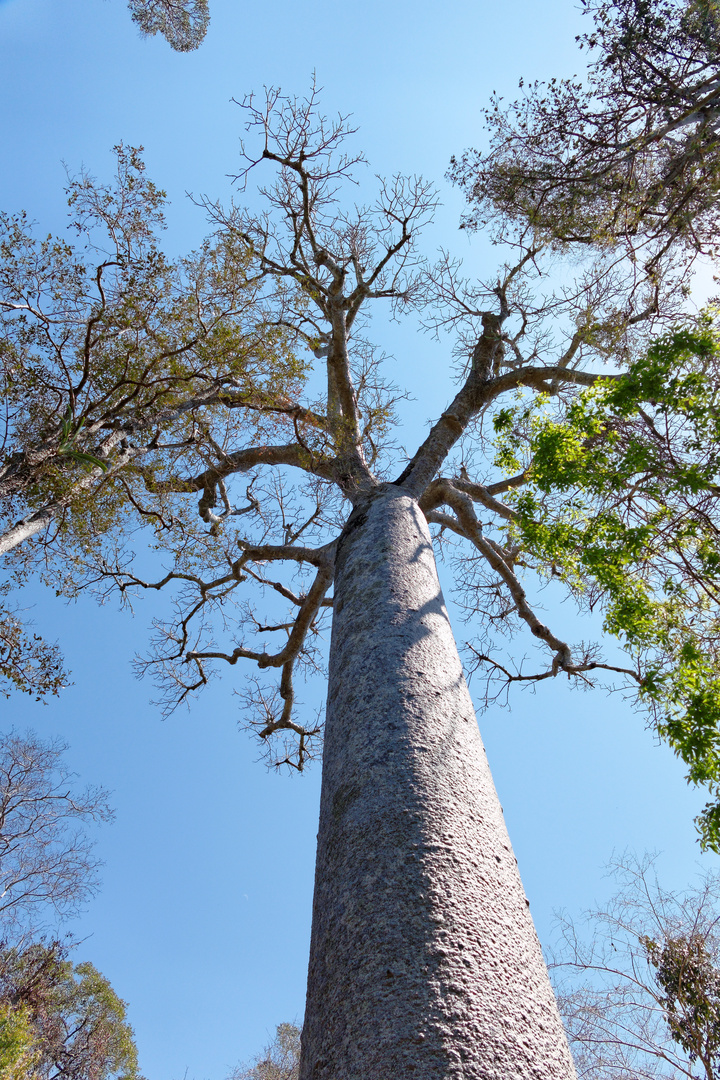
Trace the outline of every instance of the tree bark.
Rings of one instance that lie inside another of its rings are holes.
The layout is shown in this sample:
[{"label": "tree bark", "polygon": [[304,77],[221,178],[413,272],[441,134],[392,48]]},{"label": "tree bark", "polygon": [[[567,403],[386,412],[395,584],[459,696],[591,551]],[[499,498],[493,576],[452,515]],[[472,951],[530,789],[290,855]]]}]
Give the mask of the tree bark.
[{"label": "tree bark", "polygon": [[300,1080],[514,1080],[570,1080],[574,1070],[485,755],[436,572],[432,543],[422,511],[401,489],[386,484],[364,507],[354,510],[338,545],[328,701],[310,965]]}]

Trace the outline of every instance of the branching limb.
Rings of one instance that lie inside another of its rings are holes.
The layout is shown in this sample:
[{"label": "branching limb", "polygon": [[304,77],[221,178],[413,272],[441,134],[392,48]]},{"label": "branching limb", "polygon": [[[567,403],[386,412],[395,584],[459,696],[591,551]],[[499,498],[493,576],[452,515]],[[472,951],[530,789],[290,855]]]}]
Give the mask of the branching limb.
[{"label": "branching limb", "polygon": [[107,477],[123,471],[139,457],[147,451],[147,447],[140,448],[124,447],[112,460],[112,465],[107,467],[94,466],[61,497],[50,500],[42,507],[28,514],[8,528],[0,536],[0,555],[6,554],[27,540],[46,530],[57,517],[77,498],[92,491]]},{"label": "branching limb", "polygon": [[333,564],[329,560],[321,566],[311,588],[301,604],[285,647],[277,653],[258,652],[237,646],[231,654],[215,651],[187,651],[186,661],[200,661],[212,659],[222,659],[233,666],[240,658],[254,660],[261,669],[271,667],[282,667],[296,658],[301,650],[308,629],[317,614],[326,593],[331,583],[333,574]]},{"label": "branching limb", "polygon": [[537,617],[528,604],[526,594],[519,580],[503,556],[498,545],[491,543],[483,534],[475,513],[471,497],[458,489],[449,481],[444,481],[444,501],[453,509],[464,532],[504,583],[511,595],[518,615],[526,624],[534,636],[545,643],[555,653],[552,663],[552,673],[556,675],[559,670],[573,670],[572,657],[569,645],[554,635],[550,629]]},{"label": "branching limb", "polygon": [[[430,484],[419,501],[419,505],[426,513],[445,502],[446,483],[451,483],[456,490],[470,496],[474,500],[507,521],[516,521],[518,516],[514,510],[495,498],[489,487],[475,483],[462,477],[454,477],[451,481],[447,481],[443,478],[438,478]],[[515,478],[516,483],[511,486],[519,486],[525,481],[525,474],[521,474],[523,479]]]},{"label": "branching limb", "polygon": [[[479,664],[487,664],[502,674],[507,685],[513,682],[538,682],[555,676],[562,670],[570,677],[577,677],[587,681],[586,673],[603,670],[628,676],[641,685],[643,681],[637,670],[605,663],[596,659],[591,651],[586,651],[582,657],[575,659],[568,644],[557,637],[536,615],[528,603],[525,591],[512,568],[512,559],[502,547],[483,534],[472,503],[472,491],[479,486],[467,482],[438,479],[430,486],[421,504],[428,522],[437,524],[469,540],[482,555],[504,584],[511,596],[516,613],[526,624],[533,635],[555,652],[550,668],[535,674],[513,673],[490,656],[470,646]],[[455,516],[429,508],[446,503],[454,512]],[[483,498],[477,501],[485,502],[486,489],[482,489]]]},{"label": "branching limb", "polygon": [[[506,685],[516,682],[539,682],[555,676],[559,673],[551,668],[538,673],[526,674],[521,671],[512,672],[492,657],[476,649],[469,643],[468,647],[475,657],[478,665],[488,665],[503,675]],[[636,670],[620,666],[612,665],[593,660],[583,657],[580,661],[569,667],[564,669],[569,676],[578,676],[583,677],[585,673],[597,670],[603,670],[614,673],[627,675],[637,683],[642,685],[642,678]]]},{"label": "branching limb", "polygon": [[481,312],[483,332],[473,348],[470,369],[463,385],[448,408],[442,414],[419,449],[395,482],[415,498],[421,498],[453,447],[465,432],[471,420],[501,396],[523,387],[550,394],[557,392],[557,387],[594,385],[600,377],[609,378],[614,377],[558,366],[539,366],[519,365],[503,372],[505,341],[502,327],[509,314],[503,290],[498,286],[499,313]]}]

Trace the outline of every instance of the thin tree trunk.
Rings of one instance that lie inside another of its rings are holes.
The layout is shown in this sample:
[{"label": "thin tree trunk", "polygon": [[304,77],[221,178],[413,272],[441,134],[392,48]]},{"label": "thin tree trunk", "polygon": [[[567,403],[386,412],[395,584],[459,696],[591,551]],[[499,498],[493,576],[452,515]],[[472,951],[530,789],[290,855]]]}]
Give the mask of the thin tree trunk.
[{"label": "thin tree trunk", "polygon": [[308,990],[300,1080],[514,1080],[570,1080],[574,1070],[485,755],[440,588],[428,526],[416,502],[389,485],[364,508],[353,513],[338,547],[323,779]]}]

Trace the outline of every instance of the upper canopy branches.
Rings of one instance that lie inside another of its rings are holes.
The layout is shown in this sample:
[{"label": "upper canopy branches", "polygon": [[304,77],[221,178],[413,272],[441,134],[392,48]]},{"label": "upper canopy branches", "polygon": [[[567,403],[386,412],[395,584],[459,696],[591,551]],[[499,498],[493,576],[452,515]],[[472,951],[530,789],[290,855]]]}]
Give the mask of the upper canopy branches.
[{"label": "upper canopy branches", "polygon": [[497,97],[485,116],[492,137],[489,152],[468,151],[452,165],[452,176],[465,190],[472,206],[466,222],[475,228],[493,217],[504,233],[511,225],[556,242],[605,245],[619,242],[652,273],[665,254],[674,250],[684,260],[696,253],[717,254],[720,173],[720,10],[715,0],[583,0],[594,21],[594,29],[579,40],[593,59],[585,81],[558,79],[522,87],[524,96],[508,107]]},{"label": "upper canopy branches", "polygon": [[145,35],[162,34],[174,50],[182,52],[191,51],[199,47],[206,35],[210,20],[208,0],[129,0],[128,4],[133,20]]},{"label": "upper canopy branches", "polygon": [[[669,249],[644,268],[630,256],[624,238],[565,263],[542,229],[529,228],[508,238],[506,265],[484,282],[469,281],[450,254],[431,264],[421,253],[417,235],[434,208],[434,194],[422,180],[379,182],[375,204],[351,207],[344,191],[361,159],[346,154],[347,120],[322,117],[314,90],[301,102],[270,91],[261,107],[251,99],[244,104],[260,149],[245,158],[244,179],[271,169],[275,180],[259,190],[266,212],[208,204],[216,232],[197,254],[173,263],[158,250],[162,195],[144,177],[137,153],[120,150],[118,184],[110,190],[84,176],[70,187],[76,222],[96,257],[91,265],[60,241],[34,242],[22,221],[7,222],[0,281],[7,408],[5,457],[0,471],[5,527],[2,541],[17,574],[37,565],[62,567],[65,590],[173,591],[173,614],[157,623],[156,653],[150,663],[169,709],[202,687],[217,668],[246,660],[280,681],[246,683],[250,722],[265,742],[280,737],[271,759],[300,766],[312,752],[320,725],[299,719],[294,689],[298,671],[321,671],[320,637],[331,606],[335,547],[351,505],[381,496],[390,482],[417,499],[444,544],[451,538],[461,556],[457,571],[471,610],[482,615],[485,637],[475,652],[478,663],[507,682],[565,676],[580,683],[612,670],[656,709],[658,727],[689,763],[692,778],[720,785],[720,755],[713,736],[695,749],[709,711],[698,710],[675,676],[689,670],[677,648],[684,625],[636,645],[621,605],[641,593],[658,628],[666,609],[667,568],[693,567],[684,612],[703,594],[710,612],[691,677],[709,677],[716,635],[714,572],[697,545],[713,542],[718,481],[704,465],[691,512],[679,496],[664,517],[651,502],[684,453],[699,455],[675,402],[663,399],[673,420],[649,468],[656,487],[646,484],[631,460],[615,473],[613,518],[597,489],[572,490],[567,504],[549,493],[562,477],[563,453],[592,450],[594,434],[576,433],[577,419],[600,386],[626,395],[631,413],[601,429],[650,432],[659,406],[657,383],[637,378],[637,363],[683,310],[685,263]],[[446,346],[448,368],[455,361],[458,389],[412,455],[399,457],[391,442],[399,393],[383,381],[380,356],[366,339],[369,307],[385,300],[395,315],[415,310]],[[531,598],[531,575],[561,579],[581,600],[606,610],[606,628],[624,643],[630,658],[613,664],[592,645],[573,646],[541,618]],[[525,628],[548,660],[531,674],[496,653],[496,634],[511,626]],[[533,424],[536,414],[568,435],[549,475]],[[128,539],[150,525],[165,564],[156,572],[140,564]],[[662,389],[674,369],[705,373],[713,344],[698,353],[672,354],[659,384]],[[679,526],[688,516],[712,523],[695,534]],[[709,817],[708,842],[720,842],[720,831]],[[672,728],[681,715],[689,733]]]},{"label": "upper canopy branches", "polygon": [[[218,242],[245,253],[269,326],[283,331],[298,347],[304,342],[322,376],[321,398],[288,409],[296,438],[286,443],[218,444],[213,462],[199,473],[154,478],[147,489],[181,503],[183,494],[201,490],[200,513],[212,535],[183,542],[182,562],[154,581],[141,577],[119,557],[99,570],[122,590],[178,588],[177,617],[158,627],[158,652],[153,663],[169,708],[206,683],[214,664],[234,664],[242,658],[282,672],[277,692],[260,685],[249,695],[263,739],[283,731],[298,736],[296,759],[284,744],[278,758],[302,764],[317,729],[293,719],[293,673],[299,664],[316,665],[314,643],[329,603],[334,545],[346,515],[342,499],[356,503],[374,495],[389,478],[420,500],[431,521],[469,542],[512,611],[551,652],[549,675],[561,671],[578,678],[607,665],[585,649],[576,654],[536,614],[519,579],[518,553],[507,532],[516,512],[493,496],[528,482],[525,475],[481,483],[487,465],[476,452],[477,483],[457,474],[461,454],[470,460],[482,434],[481,422],[504,396],[527,392],[570,401],[580,388],[592,386],[608,361],[618,366],[674,303],[669,286],[628,281],[625,274],[592,265],[555,291],[539,291],[552,255],[541,244],[516,246],[500,275],[481,285],[464,280],[459,265],[445,255],[434,267],[417,252],[416,235],[433,206],[423,182],[381,184],[378,204],[349,212],[342,204],[342,187],[360,160],[345,154],[346,120],[331,123],[318,114],[315,91],[304,101],[286,100],[271,90],[262,108],[248,101],[250,130],[260,132],[260,153],[246,155],[245,182],[260,167],[275,169],[276,181],[260,189],[268,210],[261,216],[236,206],[209,205]],[[441,334],[450,328],[459,334],[459,390],[403,470],[380,441],[392,418],[392,401],[382,384],[376,356],[358,333],[369,303],[387,299],[397,312],[421,306],[426,323]],[[247,485],[246,505],[234,509],[230,486],[239,473]],[[265,592],[262,608],[240,598],[251,581]],[[286,599],[291,613],[276,611],[267,593]],[[266,646],[267,635],[282,635],[277,647]]]},{"label": "upper canopy branches", "polygon": [[276,306],[276,323],[300,338],[317,359],[326,360],[324,411],[337,465],[336,480],[349,496],[359,486],[373,485],[372,460],[378,454],[372,437],[373,413],[381,426],[387,420],[392,402],[369,406],[359,400],[357,379],[367,383],[367,369],[373,370],[373,381],[382,399],[382,385],[375,374],[376,366],[360,337],[367,301],[385,299],[404,307],[417,301],[423,277],[415,239],[433,212],[437,200],[431,186],[418,178],[380,181],[375,204],[348,209],[342,204],[343,187],[357,182],[353,171],[364,159],[346,154],[343,141],[353,132],[344,116],[331,121],[318,112],[318,92],[314,86],[306,100],[289,99],[272,89],[260,107],[251,96],[242,105],[248,115],[247,130],[260,133],[262,152],[255,158],[244,150],[245,167],[239,177],[245,185],[253,168],[267,161],[276,165],[276,182],[258,189],[267,209],[261,216],[234,205],[227,211],[217,204],[205,203],[221,232],[241,240],[277,298],[280,283],[284,302]]},{"label": "upper canopy branches", "polygon": [[[319,424],[322,418],[308,416],[293,399],[302,386],[305,371],[283,329],[268,325],[268,315],[249,273],[248,258],[226,239],[172,264],[157,247],[157,228],[162,225],[162,193],[146,180],[138,152],[119,147],[116,188],[100,186],[86,175],[72,182],[69,189],[75,227],[88,244],[90,263],[64,241],[34,239],[24,218],[1,218],[0,311],[0,355],[5,393],[4,439],[0,481],[4,527],[0,550],[7,551],[49,525],[73,504],[76,518],[81,512],[78,496],[108,495],[117,474],[148,477],[224,457],[201,418],[221,415],[229,438],[241,413],[256,434],[272,431],[283,421],[292,432],[292,417]],[[19,509],[27,512],[20,522],[11,521]]]}]

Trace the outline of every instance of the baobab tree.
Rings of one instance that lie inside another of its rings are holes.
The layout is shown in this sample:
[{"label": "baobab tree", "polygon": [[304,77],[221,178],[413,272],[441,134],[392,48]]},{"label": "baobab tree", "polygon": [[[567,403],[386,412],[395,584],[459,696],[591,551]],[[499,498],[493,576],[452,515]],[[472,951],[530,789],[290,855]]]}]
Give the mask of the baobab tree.
[{"label": "baobab tree", "polygon": [[[319,366],[306,376],[305,397],[272,402],[275,441],[228,428],[222,400],[204,415],[203,468],[183,473],[186,456],[152,469],[131,467],[135,508],[157,524],[174,561],[157,580],[144,579],[120,547],[128,528],[84,542],[85,580],[121,591],[175,589],[176,619],[158,627],[157,654],[150,660],[170,708],[201,689],[217,665],[254,662],[262,673],[280,672],[277,686],[256,680],[246,692],[248,718],[275,761],[301,768],[319,744],[320,728],[294,707],[297,670],[318,664],[317,640],[329,611],[333,616],[314,918],[301,1076],[381,1077],[411,1070],[416,1076],[570,1076],[572,1066],[481,742],[436,573],[430,527],[471,545],[462,571],[487,627],[521,622],[548,652],[548,666],[534,675],[512,671],[478,648],[478,659],[512,678],[565,676],[585,682],[604,669],[643,687],[639,657],[617,668],[585,646],[574,650],[534,612],[518,573],[523,562],[554,572],[526,539],[525,512],[512,495],[534,485],[530,467],[511,471],[508,446],[495,466],[482,457],[483,424],[492,423],[508,443],[507,401],[538,399],[563,415],[619,361],[626,361],[677,314],[678,272],[646,279],[602,251],[571,289],[538,299],[536,279],[553,253],[531,237],[518,237],[509,263],[489,283],[469,284],[448,256],[429,268],[418,254],[416,235],[433,210],[434,194],[425,182],[396,179],[382,186],[375,207],[344,211],[340,188],[360,163],[345,153],[348,126],[319,116],[315,96],[296,102],[272,93],[260,107],[248,100],[250,127],[261,132],[259,152],[247,161],[245,179],[260,165],[277,168],[277,183],[265,189],[267,215],[208,204],[223,251],[243,253],[268,327],[309,352]],[[397,401],[382,381],[379,359],[361,334],[367,307],[384,301],[400,313],[419,307],[438,331],[456,330],[460,388],[414,454],[400,461],[387,440]],[[199,492],[199,531],[184,509],[191,494]],[[264,593],[264,614],[242,590],[250,583]],[[232,485],[239,477],[246,493],[240,506],[233,501]],[[286,600],[291,613],[276,616],[271,597]],[[276,649],[262,645],[269,633],[283,635]],[[251,414],[250,396],[236,410]]]},{"label": "baobab tree", "polygon": [[[718,345],[712,321],[677,331],[692,254],[674,241],[644,271],[623,244],[591,244],[570,271],[558,268],[558,238],[525,219],[503,233],[508,260],[487,282],[472,283],[448,254],[431,267],[421,257],[416,238],[435,207],[433,191],[421,179],[381,182],[374,204],[352,208],[343,189],[362,163],[348,154],[349,124],[319,115],[316,94],[299,102],[270,91],[265,101],[244,103],[258,150],[248,153],[242,179],[273,168],[262,214],[207,203],[216,230],[208,251],[221,251],[226,274],[239,264],[267,333],[290,365],[264,381],[258,364],[243,394],[216,389],[183,412],[193,434],[168,446],[147,440],[139,458],[103,471],[101,436],[117,429],[134,406],[121,398],[71,459],[73,470],[97,470],[94,497],[111,507],[122,490],[122,512],[73,532],[87,499],[63,503],[65,529],[41,556],[72,568],[68,588],[174,591],[175,617],[158,625],[157,652],[148,662],[171,708],[200,691],[217,668],[249,661],[261,673],[246,691],[247,716],[274,762],[301,768],[319,747],[320,725],[304,716],[295,699],[297,675],[320,664],[319,637],[332,611],[318,860],[301,1078],[571,1076],[573,1069],[480,739],[434,564],[434,540],[459,557],[460,581],[482,624],[475,662],[502,682],[563,677],[585,684],[602,673],[623,681],[658,712],[658,729],[689,762],[692,778],[714,782],[716,732],[713,677],[715,434],[703,460],[692,430],[712,412]],[[390,441],[400,397],[382,378],[382,359],[366,339],[369,312],[385,304],[399,317],[416,311],[452,350],[460,388],[412,455],[401,454]],[[572,646],[539,617],[528,594],[533,573],[565,582],[583,604],[605,607],[607,628],[627,646],[628,660],[612,664],[593,646]],[[133,514],[150,525],[170,560],[157,578],[144,574],[126,547]],[[497,655],[494,630],[524,628],[548,659],[532,672]],[[708,631],[692,657],[677,646],[692,612],[706,605]],[[142,325],[131,336],[114,335],[113,353],[124,372],[145,342]],[[57,416],[51,458],[67,469],[63,429]],[[661,480],[676,497],[665,513],[653,508]],[[32,562],[38,547],[31,537],[14,547]],[[703,393],[673,395],[674,376]],[[218,309],[213,298],[197,307],[203,320]],[[594,484],[592,462],[612,486]],[[103,369],[82,384],[88,398]],[[717,843],[711,814],[704,837]],[[163,379],[169,356],[156,354]],[[135,435],[121,449],[133,456]],[[197,516],[187,507],[199,495]]]}]

